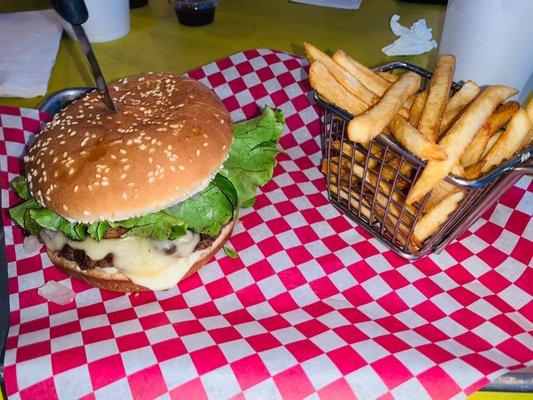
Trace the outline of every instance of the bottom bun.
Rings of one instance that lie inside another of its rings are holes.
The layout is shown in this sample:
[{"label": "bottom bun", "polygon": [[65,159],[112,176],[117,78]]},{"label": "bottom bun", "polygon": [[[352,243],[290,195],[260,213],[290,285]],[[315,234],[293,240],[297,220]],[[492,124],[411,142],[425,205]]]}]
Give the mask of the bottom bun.
[{"label": "bottom bun", "polygon": [[[112,274],[106,273],[102,268],[95,268],[82,270],[77,263],[60,256],[58,251],[52,251],[47,248],[46,250],[50,259],[54,265],[64,272],[79,280],[83,281],[92,286],[102,289],[112,291],[128,293],[146,291],[152,290],[134,283],[125,275],[119,272]],[[209,248],[202,250],[206,253],[200,259],[190,266],[186,274],[180,280],[180,281],[188,277],[199,270],[203,266],[218,252],[230,237],[234,226],[233,220],[224,227],[219,235]]]}]

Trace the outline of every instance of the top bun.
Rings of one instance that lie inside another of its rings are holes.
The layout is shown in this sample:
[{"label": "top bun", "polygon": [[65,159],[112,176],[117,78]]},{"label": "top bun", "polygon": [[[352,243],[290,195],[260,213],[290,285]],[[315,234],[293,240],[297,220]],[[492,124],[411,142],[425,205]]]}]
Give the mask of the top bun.
[{"label": "top bun", "polygon": [[71,221],[90,223],[102,220],[117,221],[161,210],[188,198],[206,187],[227,158],[233,136],[229,113],[215,93],[198,81],[175,74],[150,73],[121,79],[108,85],[118,113],[113,113],[103,104],[96,90],[68,105],[37,135],[25,159],[25,170],[31,194],[39,203]]}]

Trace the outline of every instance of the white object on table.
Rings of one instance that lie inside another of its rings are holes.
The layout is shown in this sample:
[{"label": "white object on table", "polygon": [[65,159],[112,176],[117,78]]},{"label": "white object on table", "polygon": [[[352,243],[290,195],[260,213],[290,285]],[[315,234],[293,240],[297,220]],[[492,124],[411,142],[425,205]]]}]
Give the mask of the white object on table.
[{"label": "white object on table", "polygon": [[[88,20],[82,25],[88,37],[89,41],[93,43],[113,41],[126,35],[130,29],[130,15],[129,0],[85,0],[89,16]],[[63,26],[65,30],[73,40],[76,40],[74,33],[70,24],[61,19]]]},{"label": "white object on table", "polygon": [[46,94],[48,83],[57,53],[62,31],[59,21],[54,11],[50,10],[0,14],[0,96],[31,98]]},{"label": "white object on table", "polygon": [[454,54],[456,58],[455,80],[475,80],[479,85],[504,84],[520,90],[518,101],[524,101],[533,87],[533,0],[449,0],[446,13],[442,37],[438,53],[445,54]]},{"label": "white object on table", "polygon": [[290,0],[293,2],[304,4],[336,8],[354,10],[359,9],[360,6],[363,0]]},{"label": "white object on table", "polygon": [[418,55],[429,51],[437,47],[437,42],[432,39],[432,29],[428,28],[425,19],[420,19],[412,24],[410,28],[403,26],[399,23],[400,17],[399,15],[393,15],[390,21],[390,26],[392,31],[398,38],[391,44],[383,48],[382,50],[387,56],[410,55]]},{"label": "white object on table", "polygon": [[70,288],[64,285],[53,280],[48,281],[42,286],[38,288],[38,294],[47,300],[55,303],[60,305],[64,305],[69,303],[73,301],[75,297],[75,292]]}]

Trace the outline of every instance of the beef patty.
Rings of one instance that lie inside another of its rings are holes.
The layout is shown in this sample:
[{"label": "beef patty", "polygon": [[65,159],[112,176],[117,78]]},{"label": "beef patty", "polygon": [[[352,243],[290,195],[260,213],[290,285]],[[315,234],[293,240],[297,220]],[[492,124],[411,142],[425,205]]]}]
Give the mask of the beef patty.
[{"label": "beef patty", "polygon": [[[77,263],[81,270],[85,270],[95,268],[99,268],[114,267],[113,262],[114,258],[113,253],[107,254],[103,259],[95,260],[91,259],[83,250],[75,249],[66,243],[57,255],[71,261],[75,261]],[[217,237],[208,236],[201,234],[200,239],[194,250],[195,251],[203,250],[211,246]],[[170,255],[174,253],[177,249],[174,245],[170,250],[165,250],[165,254]],[[110,235],[106,234],[105,239],[117,238],[121,236],[124,232],[119,235],[112,234]]]}]

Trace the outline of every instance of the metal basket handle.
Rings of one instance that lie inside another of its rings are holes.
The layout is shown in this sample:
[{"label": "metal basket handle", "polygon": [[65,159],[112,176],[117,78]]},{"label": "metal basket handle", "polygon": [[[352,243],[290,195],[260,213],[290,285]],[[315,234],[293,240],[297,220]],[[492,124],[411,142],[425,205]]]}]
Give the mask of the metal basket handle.
[{"label": "metal basket handle", "polygon": [[480,188],[500,178],[503,174],[507,173],[515,175],[515,174],[526,175],[533,175],[533,158],[531,157],[533,154],[533,145],[520,154],[516,155],[504,164],[495,169],[488,174],[476,180],[469,180],[451,176],[445,178],[450,182],[460,186],[472,188]]}]

